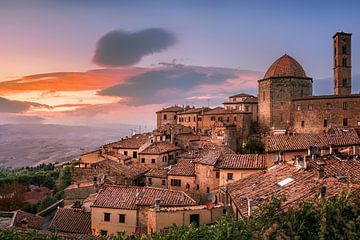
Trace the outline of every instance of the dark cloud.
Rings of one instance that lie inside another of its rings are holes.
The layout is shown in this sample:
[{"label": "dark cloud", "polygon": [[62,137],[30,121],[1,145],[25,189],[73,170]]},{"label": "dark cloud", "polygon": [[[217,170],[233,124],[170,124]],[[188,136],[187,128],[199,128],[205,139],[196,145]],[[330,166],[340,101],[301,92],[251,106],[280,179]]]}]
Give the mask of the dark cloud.
[{"label": "dark cloud", "polygon": [[115,67],[120,66],[127,66],[135,64],[140,61],[143,56],[162,51],[175,43],[176,40],[174,35],[163,29],[159,28],[149,28],[138,32],[130,33],[125,31],[119,30],[112,31],[106,34],[99,39],[93,60],[97,64],[101,66]]},{"label": "dark cloud", "polygon": [[128,78],[125,82],[103,90],[99,92],[100,95],[117,96],[127,98],[128,104],[133,105],[154,104],[180,101],[181,104],[198,87],[205,84],[212,85],[221,84],[230,79],[237,78],[239,77],[239,70],[233,69],[196,67],[186,66],[178,66],[163,68],[147,72],[134,77]]},{"label": "dark cloud", "polygon": [[26,102],[17,101],[9,100],[5,98],[0,97],[0,112],[14,113],[18,113],[27,111],[31,106],[31,104]]}]

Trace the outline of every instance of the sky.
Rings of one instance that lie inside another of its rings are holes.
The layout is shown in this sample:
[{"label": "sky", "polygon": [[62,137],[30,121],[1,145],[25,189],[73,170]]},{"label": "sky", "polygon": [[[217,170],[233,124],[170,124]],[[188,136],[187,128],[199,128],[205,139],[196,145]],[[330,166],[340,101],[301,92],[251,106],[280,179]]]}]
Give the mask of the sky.
[{"label": "sky", "polygon": [[181,1],[61,0],[0,0],[0,7],[0,121],[38,121],[43,123],[84,124],[110,124],[121,123],[154,124],[156,110],[171,104],[209,105],[213,106],[221,104],[231,94],[242,92],[256,94],[257,82],[272,63],[286,52],[300,62],[308,75],[317,80],[318,92],[324,93],[321,82],[328,83],[332,75],[332,35],[338,31],[352,32],[352,67],[354,76],[360,74],[360,17],[360,4],[357,0],[343,2],[330,0],[276,1]]}]

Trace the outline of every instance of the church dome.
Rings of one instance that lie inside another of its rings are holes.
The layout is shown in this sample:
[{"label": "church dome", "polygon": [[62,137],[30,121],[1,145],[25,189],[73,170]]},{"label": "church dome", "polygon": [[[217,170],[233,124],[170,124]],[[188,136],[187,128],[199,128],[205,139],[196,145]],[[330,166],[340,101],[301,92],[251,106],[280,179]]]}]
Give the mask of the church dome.
[{"label": "church dome", "polygon": [[295,59],[285,54],[274,62],[270,67],[265,74],[264,79],[265,79],[273,77],[290,77],[307,78],[307,77],[303,68]]}]

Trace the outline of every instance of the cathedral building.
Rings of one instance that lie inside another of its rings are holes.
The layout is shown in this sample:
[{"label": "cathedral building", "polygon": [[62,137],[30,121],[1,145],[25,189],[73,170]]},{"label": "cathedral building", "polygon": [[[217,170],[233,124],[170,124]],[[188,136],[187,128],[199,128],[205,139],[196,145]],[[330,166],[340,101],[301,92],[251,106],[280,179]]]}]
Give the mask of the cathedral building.
[{"label": "cathedral building", "polygon": [[265,74],[263,79],[259,80],[258,89],[258,110],[259,126],[262,132],[277,131],[283,131],[303,133],[318,133],[323,132],[330,128],[339,127],[360,127],[360,94],[351,94],[351,33],[338,32],[333,36],[334,48],[334,95],[329,95],[313,96],[312,91],[313,81],[311,77],[307,76],[302,66],[293,58],[285,54],[272,64]]}]

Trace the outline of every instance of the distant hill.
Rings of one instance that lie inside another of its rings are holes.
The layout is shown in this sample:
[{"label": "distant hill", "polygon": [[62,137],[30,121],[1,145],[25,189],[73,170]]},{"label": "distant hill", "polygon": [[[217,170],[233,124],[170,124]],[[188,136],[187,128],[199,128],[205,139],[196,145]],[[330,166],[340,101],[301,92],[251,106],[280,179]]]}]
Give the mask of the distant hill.
[{"label": "distant hill", "polygon": [[130,134],[130,128],[134,128],[134,126],[128,125],[120,125],[116,127],[107,128],[95,127],[55,125],[47,124],[6,124],[0,126],[0,167],[12,167],[31,166],[41,163],[60,162],[72,159],[77,157],[84,151],[94,149],[104,144],[115,141],[125,136]]}]

